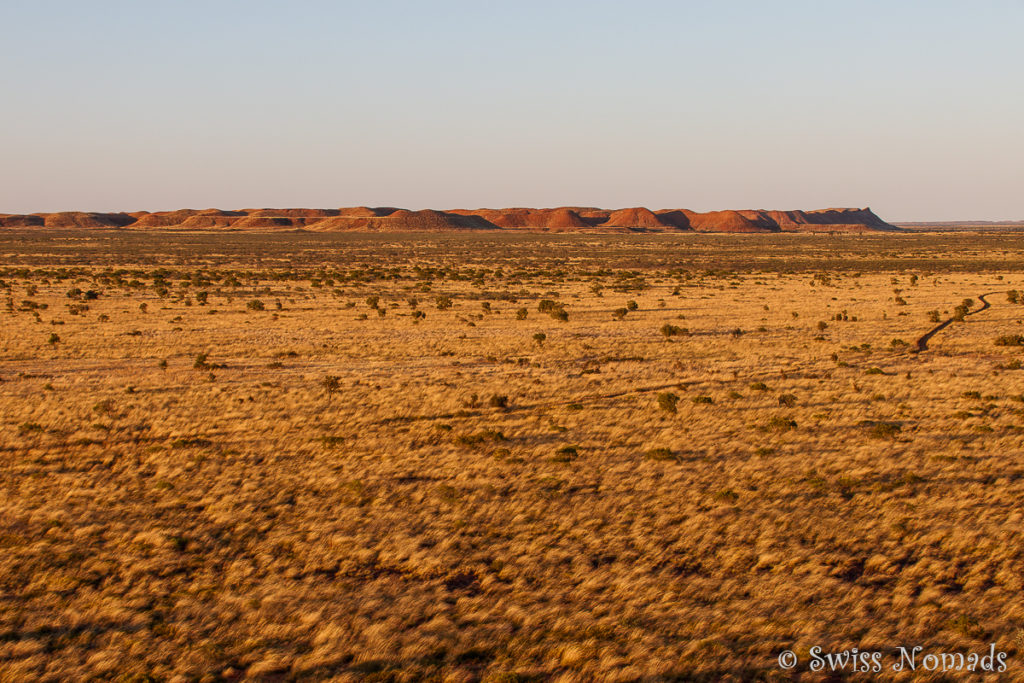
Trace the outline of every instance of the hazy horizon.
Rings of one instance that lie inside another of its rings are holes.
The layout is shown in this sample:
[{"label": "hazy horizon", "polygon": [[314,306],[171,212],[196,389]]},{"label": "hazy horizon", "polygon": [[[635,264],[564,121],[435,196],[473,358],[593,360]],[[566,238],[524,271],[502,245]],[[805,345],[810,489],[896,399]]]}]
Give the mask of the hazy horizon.
[{"label": "hazy horizon", "polygon": [[1005,0],[966,5],[952,2],[894,5],[873,1],[840,6],[806,1],[780,4],[688,2],[430,3],[184,1],[163,6],[108,0],[86,3],[46,0],[5,3],[0,16],[9,33],[0,50],[0,85],[7,101],[0,114],[0,212],[168,210],[186,208],[394,206],[415,209],[577,206],[718,209],[814,209],[868,206],[888,222],[1024,219],[1020,187],[1024,179],[1024,92],[1016,85],[1024,50],[1018,39],[1024,4]]}]

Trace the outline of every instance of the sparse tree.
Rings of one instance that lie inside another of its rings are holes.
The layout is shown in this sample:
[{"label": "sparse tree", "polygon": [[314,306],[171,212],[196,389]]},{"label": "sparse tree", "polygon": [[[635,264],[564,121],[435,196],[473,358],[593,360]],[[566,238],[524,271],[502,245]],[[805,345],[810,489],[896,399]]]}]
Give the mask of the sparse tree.
[{"label": "sparse tree", "polygon": [[334,394],[340,390],[341,385],[340,378],[336,376],[328,375],[321,380],[321,385],[327,394],[329,403]]}]

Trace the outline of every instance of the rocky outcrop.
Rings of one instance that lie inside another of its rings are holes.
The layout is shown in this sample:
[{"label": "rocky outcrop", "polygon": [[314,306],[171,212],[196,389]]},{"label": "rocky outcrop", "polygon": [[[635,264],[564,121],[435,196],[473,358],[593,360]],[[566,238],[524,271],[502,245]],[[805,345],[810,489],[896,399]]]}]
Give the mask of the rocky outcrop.
[{"label": "rocky outcrop", "polygon": [[897,231],[901,229],[884,222],[869,209],[835,208],[809,211],[735,210],[696,212],[685,209],[666,209],[655,211],[640,207],[611,210],[589,207],[534,208],[427,210],[414,211],[390,207],[362,207],[336,209],[266,208],[235,211],[182,209],[175,211],[120,213],[65,212],[44,214],[0,214],[0,228],[21,229],[43,228],[62,229],[132,229],[227,230],[272,231],[305,230],[321,232],[450,232],[498,230],[536,232],[700,232],[733,233]]}]

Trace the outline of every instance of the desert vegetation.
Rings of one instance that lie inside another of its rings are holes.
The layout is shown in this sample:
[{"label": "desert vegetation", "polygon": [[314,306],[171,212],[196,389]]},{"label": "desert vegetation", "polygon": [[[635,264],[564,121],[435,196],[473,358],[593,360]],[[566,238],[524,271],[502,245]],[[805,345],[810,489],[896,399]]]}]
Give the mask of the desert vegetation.
[{"label": "desert vegetation", "polygon": [[995,643],[1016,667],[1024,645],[1024,547],[1020,542],[1024,439],[1024,247],[1014,235],[411,235],[7,232],[0,240],[0,680],[569,680],[745,680],[780,676],[774,657],[782,650],[924,647],[930,651],[980,651]]}]

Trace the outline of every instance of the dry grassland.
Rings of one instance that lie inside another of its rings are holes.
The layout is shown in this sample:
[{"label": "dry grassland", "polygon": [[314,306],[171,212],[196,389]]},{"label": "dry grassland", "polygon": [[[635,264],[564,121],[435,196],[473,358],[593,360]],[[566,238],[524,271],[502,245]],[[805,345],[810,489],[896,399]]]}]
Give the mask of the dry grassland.
[{"label": "dry grassland", "polygon": [[[449,680],[453,681],[783,679],[774,657],[789,648],[805,661],[810,648],[891,650],[917,644],[929,651],[1006,651],[1019,677],[1023,647],[1024,352],[1024,307],[1005,292],[1024,288],[1024,240],[1012,236],[463,236],[3,234],[0,252],[0,680]],[[950,324],[915,354],[914,341],[969,298],[973,312],[986,291],[991,307]]]}]

